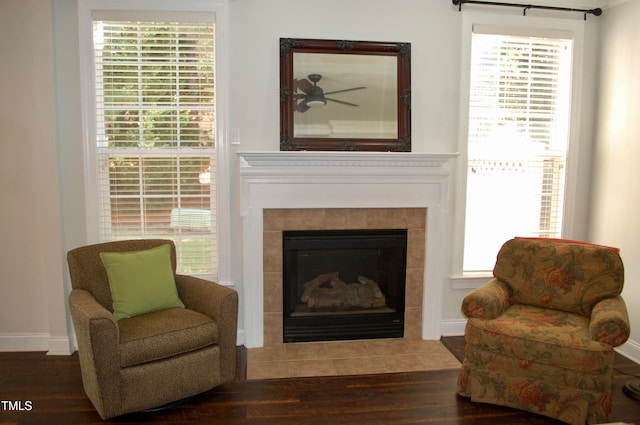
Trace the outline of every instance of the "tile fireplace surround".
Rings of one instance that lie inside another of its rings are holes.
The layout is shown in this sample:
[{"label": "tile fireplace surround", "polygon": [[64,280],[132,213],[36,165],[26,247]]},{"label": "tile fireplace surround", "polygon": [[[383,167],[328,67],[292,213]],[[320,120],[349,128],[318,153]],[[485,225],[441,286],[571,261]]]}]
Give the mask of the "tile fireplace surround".
[{"label": "tile fireplace surround", "polygon": [[413,288],[412,293],[421,295],[421,299],[408,302],[405,317],[405,334],[406,338],[440,339],[442,285],[444,281],[443,248],[445,244],[450,171],[447,162],[457,154],[433,154],[366,152],[251,152],[240,154],[241,212],[243,223],[243,283],[240,289],[244,327],[244,345],[250,348],[281,343],[282,314],[275,305],[281,301],[281,253],[273,253],[282,246],[277,243],[282,230],[332,228],[408,228],[413,236],[408,248],[408,285],[422,284],[423,288]]}]

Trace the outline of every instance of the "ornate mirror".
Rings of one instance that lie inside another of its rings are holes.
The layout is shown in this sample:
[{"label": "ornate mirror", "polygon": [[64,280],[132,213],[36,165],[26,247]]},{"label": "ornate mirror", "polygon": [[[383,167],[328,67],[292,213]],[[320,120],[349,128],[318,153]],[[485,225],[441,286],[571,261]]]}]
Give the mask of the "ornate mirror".
[{"label": "ornate mirror", "polygon": [[282,38],[280,42],[280,150],[315,150],[411,151],[411,126],[410,43],[300,39]]}]

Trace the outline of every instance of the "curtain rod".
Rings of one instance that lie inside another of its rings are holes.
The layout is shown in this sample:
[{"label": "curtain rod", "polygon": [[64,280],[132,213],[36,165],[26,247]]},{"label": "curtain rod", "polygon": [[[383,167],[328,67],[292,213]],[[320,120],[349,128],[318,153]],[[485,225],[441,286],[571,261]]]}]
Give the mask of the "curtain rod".
[{"label": "curtain rod", "polygon": [[602,9],[598,8],[592,9],[578,9],[561,7],[524,4],[520,4],[500,2],[483,1],[473,0],[452,0],[453,4],[458,6],[458,11],[462,11],[462,5],[466,3],[496,6],[518,7],[523,8],[523,14],[525,17],[528,9],[540,9],[561,11],[578,12],[584,13],[584,18],[586,21],[587,14],[591,14],[595,16],[600,16],[602,13]]}]

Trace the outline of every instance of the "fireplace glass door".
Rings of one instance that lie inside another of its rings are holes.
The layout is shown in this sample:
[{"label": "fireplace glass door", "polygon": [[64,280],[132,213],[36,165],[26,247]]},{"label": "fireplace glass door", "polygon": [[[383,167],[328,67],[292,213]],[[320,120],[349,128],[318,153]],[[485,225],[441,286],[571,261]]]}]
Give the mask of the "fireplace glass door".
[{"label": "fireplace glass door", "polygon": [[407,234],[406,229],[386,229],[382,230],[347,230],[283,231],[283,307],[284,342],[290,342],[402,337],[404,332],[404,318]]}]

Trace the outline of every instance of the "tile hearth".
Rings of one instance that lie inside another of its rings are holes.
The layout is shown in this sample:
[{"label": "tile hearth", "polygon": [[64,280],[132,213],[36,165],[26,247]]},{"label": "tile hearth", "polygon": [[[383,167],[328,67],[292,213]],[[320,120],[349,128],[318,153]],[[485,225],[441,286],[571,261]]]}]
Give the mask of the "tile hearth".
[{"label": "tile hearth", "polygon": [[264,346],[283,344],[282,252],[282,231],[287,230],[396,229],[408,229],[407,250],[405,324],[404,336],[408,339],[420,339],[422,334],[425,248],[427,208],[318,208],[316,209],[264,209],[263,241],[264,247],[263,259],[264,339]]},{"label": "tile hearth", "polygon": [[338,341],[322,342],[297,343],[247,349],[247,379],[269,379],[320,376],[333,376],[390,373],[450,369],[460,368],[460,363],[438,340],[380,339],[370,340]]}]

